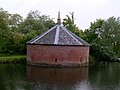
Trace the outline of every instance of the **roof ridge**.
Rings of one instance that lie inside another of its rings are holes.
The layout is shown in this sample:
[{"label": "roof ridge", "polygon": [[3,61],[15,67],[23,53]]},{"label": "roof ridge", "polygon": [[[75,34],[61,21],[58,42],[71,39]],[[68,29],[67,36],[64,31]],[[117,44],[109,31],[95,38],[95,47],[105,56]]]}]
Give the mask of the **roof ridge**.
[{"label": "roof ridge", "polygon": [[83,42],[89,45],[91,44],[89,44],[84,40],[80,37],[73,33],[68,30],[69,32],[70,33],[75,37],[78,39],[79,39]]},{"label": "roof ridge", "polygon": [[64,32],[65,31],[75,40],[81,45],[84,45],[77,39],[76,38],[76,37],[71,34],[72,32],[71,33],[67,30],[68,29],[64,27],[60,27],[63,28]]},{"label": "roof ridge", "polygon": [[31,44],[35,42],[44,36],[58,26],[56,25],[50,29],[46,32],[41,35],[31,42]]},{"label": "roof ridge", "polygon": [[59,35],[60,25],[57,25],[57,27],[56,31],[54,44],[58,44]]}]

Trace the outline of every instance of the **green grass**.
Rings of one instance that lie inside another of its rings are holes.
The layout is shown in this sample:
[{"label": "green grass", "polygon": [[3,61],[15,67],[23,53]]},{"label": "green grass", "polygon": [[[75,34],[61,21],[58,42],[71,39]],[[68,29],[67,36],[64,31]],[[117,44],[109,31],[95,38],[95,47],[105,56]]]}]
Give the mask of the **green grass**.
[{"label": "green grass", "polygon": [[26,63],[26,56],[24,55],[4,55],[0,54],[0,63]]}]

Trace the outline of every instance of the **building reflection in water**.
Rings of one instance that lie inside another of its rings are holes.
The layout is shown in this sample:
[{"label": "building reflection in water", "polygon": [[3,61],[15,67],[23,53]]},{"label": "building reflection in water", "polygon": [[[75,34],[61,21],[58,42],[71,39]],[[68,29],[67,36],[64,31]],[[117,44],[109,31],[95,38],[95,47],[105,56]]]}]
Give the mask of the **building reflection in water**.
[{"label": "building reflection in water", "polygon": [[[82,87],[81,85],[85,83],[88,79],[88,67],[74,68],[44,68],[33,66],[29,66],[28,64],[27,69],[27,78],[28,80],[31,84],[32,86],[30,87],[35,89],[34,90],[38,89],[39,87],[39,89],[50,90],[60,90],[65,89],[65,90],[67,89],[72,90],[76,88],[76,87],[80,88],[80,86]],[[84,88],[86,88],[85,86]],[[55,89],[56,88],[58,89]]]}]

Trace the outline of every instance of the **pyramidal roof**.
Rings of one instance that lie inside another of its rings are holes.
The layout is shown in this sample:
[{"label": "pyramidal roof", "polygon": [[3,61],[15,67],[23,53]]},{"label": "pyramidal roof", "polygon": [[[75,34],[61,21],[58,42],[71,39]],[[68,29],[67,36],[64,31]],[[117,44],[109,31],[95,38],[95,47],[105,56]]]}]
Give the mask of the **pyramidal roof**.
[{"label": "pyramidal roof", "polygon": [[73,33],[65,28],[66,27],[61,26],[60,12],[58,15],[58,21],[56,25],[44,33],[40,35],[39,35],[26,43],[29,44],[38,44],[43,45],[41,44],[46,45],[82,45],[89,46],[89,44],[79,37],[77,36]]}]

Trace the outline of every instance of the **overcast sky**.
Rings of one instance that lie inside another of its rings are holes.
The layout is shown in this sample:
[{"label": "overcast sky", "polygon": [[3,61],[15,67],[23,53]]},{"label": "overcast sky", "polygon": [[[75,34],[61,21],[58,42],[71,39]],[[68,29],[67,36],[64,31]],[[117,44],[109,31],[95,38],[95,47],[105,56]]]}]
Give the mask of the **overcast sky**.
[{"label": "overcast sky", "polygon": [[60,9],[61,15],[61,19],[65,18],[67,14],[68,16],[69,14],[69,12],[74,12],[75,18],[76,18],[75,22],[80,29],[84,29],[89,27],[90,26],[90,22],[92,22],[99,18],[106,19],[112,16],[119,17],[120,15],[120,0],[0,0],[0,7],[9,12],[10,13],[17,13],[24,17],[32,10],[39,10],[41,13],[41,15],[46,14],[46,15],[50,15],[51,18],[54,18],[54,21],[56,21],[58,12]]}]

